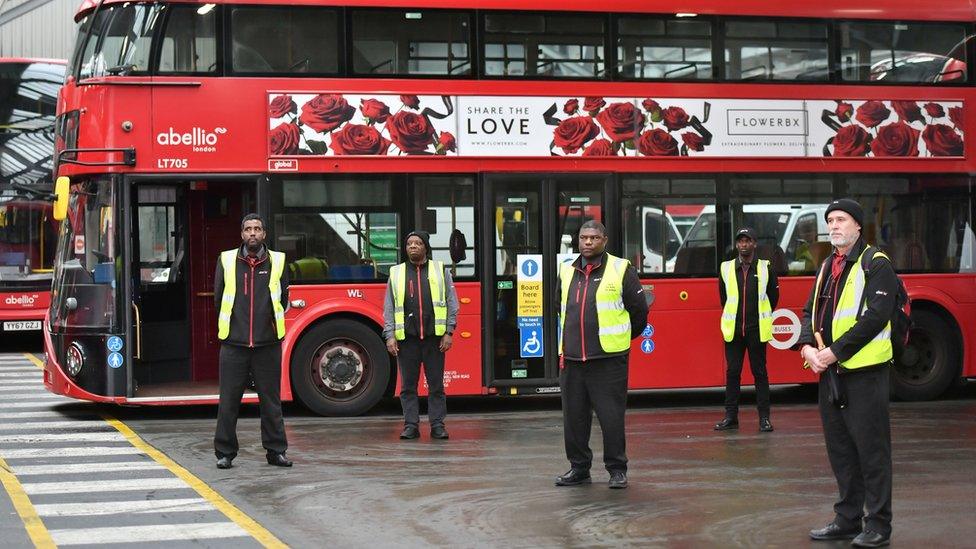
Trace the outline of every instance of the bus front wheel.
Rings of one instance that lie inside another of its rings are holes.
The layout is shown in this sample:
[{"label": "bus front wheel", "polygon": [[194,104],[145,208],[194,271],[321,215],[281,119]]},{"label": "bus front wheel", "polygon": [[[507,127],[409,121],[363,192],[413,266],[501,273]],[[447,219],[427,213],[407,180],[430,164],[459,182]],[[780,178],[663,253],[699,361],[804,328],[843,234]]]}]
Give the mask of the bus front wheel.
[{"label": "bus front wheel", "polygon": [[322,322],[311,329],[299,341],[291,362],[291,376],[293,388],[299,400],[315,414],[330,416],[350,416],[362,414],[377,404],[388,386],[390,373],[390,360],[385,346],[377,333],[362,323],[353,320],[341,319]]},{"label": "bus front wheel", "polygon": [[954,329],[937,313],[923,309],[916,309],[912,315],[914,324],[907,347],[896,357],[892,374],[892,392],[900,399],[909,401],[930,400],[938,397],[944,393],[959,374],[959,351]]}]

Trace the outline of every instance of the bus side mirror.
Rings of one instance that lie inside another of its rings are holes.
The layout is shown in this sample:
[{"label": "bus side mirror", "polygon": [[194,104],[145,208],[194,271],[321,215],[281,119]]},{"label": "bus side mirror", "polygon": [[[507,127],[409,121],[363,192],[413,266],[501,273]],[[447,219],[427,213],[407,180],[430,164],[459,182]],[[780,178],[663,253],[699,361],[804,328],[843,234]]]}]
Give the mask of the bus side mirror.
[{"label": "bus side mirror", "polygon": [[53,215],[54,219],[60,221],[66,218],[69,196],[70,182],[70,178],[66,176],[62,176],[57,178],[55,186],[55,199],[53,207]]}]

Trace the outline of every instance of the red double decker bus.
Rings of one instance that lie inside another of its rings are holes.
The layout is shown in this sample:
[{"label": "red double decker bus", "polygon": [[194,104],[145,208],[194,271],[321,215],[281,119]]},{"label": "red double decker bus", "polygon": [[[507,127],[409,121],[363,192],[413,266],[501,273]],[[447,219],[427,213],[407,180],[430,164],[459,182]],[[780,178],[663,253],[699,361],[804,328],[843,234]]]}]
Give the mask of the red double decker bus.
[{"label": "red double decker bus", "polygon": [[577,228],[587,219],[603,220],[610,232],[610,250],[631,260],[656,298],[649,327],[634,344],[629,385],[634,389],[723,386],[725,368],[719,329],[718,264],[731,255],[734,229],[746,223],[759,231],[760,251],[782,275],[769,377],[777,384],[814,382],[789,347],[798,335],[798,315],[812,284],[813,269],[830,251],[822,213],[833,198],[851,196],[865,205],[865,236],[888,252],[912,294],[915,332],[893,371],[894,392],[906,399],[935,398],[961,377],[976,375],[976,254],[973,228],[976,155],[963,141],[973,127],[973,11],[969,1],[953,0],[930,6],[904,0],[792,3],[700,1],[692,13],[674,13],[672,3],[623,0],[609,7],[585,2],[427,1],[395,5],[366,0],[344,2],[141,2],[106,0],[82,6],[78,46],[59,100],[59,176],[69,178],[68,213],[61,230],[47,334],[46,386],[53,392],[95,401],[153,404],[217,402],[217,343],[212,278],[219,251],[238,244],[241,214],[255,210],[267,218],[270,247],[287,253],[291,288],[283,356],[282,395],[323,414],[359,414],[396,390],[396,367],[380,339],[382,301],[389,268],[404,258],[400,243],[411,229],[429,230],[435,257],[453,268],[461,304],[455,347],[448,355],[444,382],[450,395],[557,393],[557,264],[575,257]]},{"label": "red double decker bus", "polygon": [[50,191],[54,145],[54,127],[57,93],[64,79],[65,62],[60,60],[12,58],[0,58],[0,333],[39,331],[50,302],[50,291],[57,237],[58,222],[51,216],[51,201],[36,196],[45,188]]}]

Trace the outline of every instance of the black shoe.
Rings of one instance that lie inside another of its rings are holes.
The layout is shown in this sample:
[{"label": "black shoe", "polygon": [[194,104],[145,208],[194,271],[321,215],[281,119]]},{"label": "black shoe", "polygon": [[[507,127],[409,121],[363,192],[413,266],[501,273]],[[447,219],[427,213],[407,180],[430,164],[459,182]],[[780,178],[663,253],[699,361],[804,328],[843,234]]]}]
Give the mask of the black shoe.
[{"label": "black shoe", "polygon": [[292,461],[286,458],[284,453],[268,452],[266,456],[268,464],[280,467],[292,467],[293,463]]},{"label": "black shoe", "polygon": [[759,432],[770,432],[774,431],[773,427],[769,418],[767,417],[761,417],[759,420]]},{"label": "black shoe", "polygon": [[436,439],[445,440],[449,439],[449,435],[446,429],[443,425],[436,425],[431,428],[431,438]]},{"label": "black shoe", "polygon": [[814,540],[830,540],[853,539],[862,533],[860,528],[843,529],[835,522],[831,522],[822,528],[809,531],[809,537]]},{"label": "black shoe", "polygon": [[419,436],[419,430],[417,426],[412,424],[408,424],[404,426],[399,438],[404,440],[411,439],[417,439]]},{"label": "black shoe", "polygon": [[232,467],[232,458],[225,456],[217,459],[216,465],[218,469],[228,469]]},{"label": "black shoe", "polygon": [[867,529],[852,540],[852,546],[857,547],[869,547],[869,548],[886,546],[890,544],[890,536],[885,536],[879,533]]},{"label": "black shoe", "polygon": [[575,469],[571,469],[562,475],[557,477],[555,483],[556,486],[573,486],[583,484],[587,484],[591,482],[591,477],[589,471],[584,471]]},{"label": "black shoe", "polygon": [[739,424],[737,418],[727,417],[721,421],[714,426],[714,430],[719,431],[738,429]]},{"label": "black shoe", "polygon": [[622,489],[627,488],[628,484],[626,473],[622,471],[616,471],[610,473],[610,478],[607,486],[611,489]]}]

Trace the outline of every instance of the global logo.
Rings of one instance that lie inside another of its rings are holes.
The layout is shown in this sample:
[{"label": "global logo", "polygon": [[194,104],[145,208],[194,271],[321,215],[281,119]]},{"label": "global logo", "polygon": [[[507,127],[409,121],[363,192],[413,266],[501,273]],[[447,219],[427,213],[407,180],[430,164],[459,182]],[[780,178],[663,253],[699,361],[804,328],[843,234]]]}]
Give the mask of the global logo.
[{"label": "global logo", "polygon": [[191,128],[189,132],[178,132],[172,126],[167,131],[157,134],[157,143],[162,146],[191,146],[194,152],[216,152],[216,146],[218,142],[219,136],[227,133],[227,128],[221,127],[217,127],[212,131],[197,127]]},{"label": "global logo", "polygon": [[37,295],[32,295],[23,294],[20,296],[8,296],[5,300],[5,304],[12,305],[33,306],[37,298]]}]

